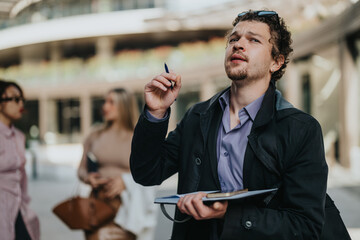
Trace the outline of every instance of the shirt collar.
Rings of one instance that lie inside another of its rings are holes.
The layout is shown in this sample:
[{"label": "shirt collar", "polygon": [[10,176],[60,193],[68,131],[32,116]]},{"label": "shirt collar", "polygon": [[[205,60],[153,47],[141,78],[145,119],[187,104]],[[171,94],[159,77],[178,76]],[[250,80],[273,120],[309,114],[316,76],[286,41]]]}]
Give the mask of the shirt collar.
[{"label": "shirt collar", "polygon": [[15,129],[14,125],[11,125],[11,127],[6,126],[5,124],[0,121],[0,133],[5,135],[5,136],[9,137],[15,133]]},{"label": "shirt collar", "polygon": [[220,96],[219,101],[221,107],[223,111],[224,111],[227,106],[229,106],[229,105],[230,89],[230,88],[227,90]]},{"label": "shirt collar", "polygon": [[253,122],[260,108],[263,101],[264,95],[264,94],[246,106],[245,108],[249,115],[252,120]]},{"label": "shirt collar", "polygon": [[[245,107],[243,109],[247,112],[253,122],[261,106],[265,94],[264,94],[249,104]],[[223,111],[224,111],[227,106],[229,106],[230,98],[230,89],[229,89],[226,91],[220,96],[219,101],[221,107]],[[239,115],[241,111],[240,109],[239,113]]]}]

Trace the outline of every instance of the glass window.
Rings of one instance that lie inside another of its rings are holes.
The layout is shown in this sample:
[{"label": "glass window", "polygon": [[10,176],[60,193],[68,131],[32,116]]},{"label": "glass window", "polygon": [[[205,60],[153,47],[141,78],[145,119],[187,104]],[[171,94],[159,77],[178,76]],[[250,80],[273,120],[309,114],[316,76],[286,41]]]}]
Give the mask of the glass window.
[{"label": "glass window", "polygon": [[25,111],[22,118],[18,121],[15,123],[16,127],[20,129],[25,135],[27,139],[27,140],[32,139],[39,139],[39,102],[36,100],[27,100],[25,104]]},{"label": "glass window", "polygon": [[45,142],[49,144],[74,143],[81,141],[81,136],[80,132],[81,130],[80,107],[80,103],[79,99],[73,98],[68,99],[64,99],[48,100],[48,124],[47,128],[48,132],[45,135]]},{"label": "glass window", "polygon": [[310,75],[307,73],[302,76],[302,85],[303,99],[302,103],[303,101],[302,107],[303,105],[303,110],[307,113],[311,114],[311,88]]},{"label": "glass window", "polygon": [[104,97],[100,96],[102,97],[93,97],[91,100],[92,110],[91,108],[92,120],[92,125],[99,124],[103,122],[102,110],[102,106],[104,103]]}]

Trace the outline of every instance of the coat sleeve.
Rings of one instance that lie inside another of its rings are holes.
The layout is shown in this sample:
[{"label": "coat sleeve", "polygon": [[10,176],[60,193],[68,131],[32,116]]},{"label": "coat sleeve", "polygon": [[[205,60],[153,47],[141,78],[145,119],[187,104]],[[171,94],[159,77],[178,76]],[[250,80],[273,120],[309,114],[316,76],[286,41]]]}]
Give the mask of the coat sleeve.
[{"label": "coat sleeve", "polygon": [[270,208],[264,207],[260,207],[249,201],[243,204],[234,204],[230,203],[225,218],[225,222],[223,232],[222,239],[275,239],[279,240],[296,239],[306,240],[319,239],[324,221],[324,211],[327,181],[327,165],[325,160],[322,135],[320,126],[314,118],[304,129],[298,130],[298,136],[291,136],[298,141],[292,143],[290,149],[295,151],[290,160],[284,164],[284,168],[281,186],[276,196],[279,202],[278,207]]},{"label": "coat sleeve", "polygon": [[169,133],[168,137],[166,138],[169,117],[163,121],[157,122],[152,122],[147,119],[144,112],[140,116],[137,124],[135,128],[132,143],[130,159],[130,167],[133,177],[136,182],[145,186],[151,186],[160,184],[169,177],[178,171],[178,151],[181,139],[181,123],[177,126],[175,130]]}]

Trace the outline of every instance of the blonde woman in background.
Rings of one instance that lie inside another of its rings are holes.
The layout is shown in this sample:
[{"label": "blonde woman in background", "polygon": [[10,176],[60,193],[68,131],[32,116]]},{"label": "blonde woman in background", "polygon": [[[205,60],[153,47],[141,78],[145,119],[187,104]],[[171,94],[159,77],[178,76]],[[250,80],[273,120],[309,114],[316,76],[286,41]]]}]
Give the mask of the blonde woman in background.
[{"label": "blonde woman in background", "polygon": [[[102,109],[105,122],[104,126],[90,134],[84,142],[84,153],[78,171],[78,176],[83,182],[91,185],[92,189],[92,195],[105,201],[114,208],[118,208],[117,214],[113,222],[108,223],[93,231],[85,231],[86,240],[134,240],[132,239],[145,240],[152,239],[154,228],[156,224],[156,214],[153,203],[154,195],[154,189],[142,187],[134,182],[130,173],[129,161],[133,132],[138,116],[138,107],[134,95],[121,88],[117,88],[109,91],[105,97],[105,102]],[[89,157],[97,162],[97,169],[88,169],[87,159]]]},{"label": "blonde woman in background", "polygon": [[22,117],[24,110],[24,99],[23,92],[20,86],[14,82],[0,80],[0,240],[39,240],[40,236],[39,220],[35,213],[29,208],[30,198],[27,189],[27,178],[25,170],[25,137],[23,133],[14,127],[14,122]]}]

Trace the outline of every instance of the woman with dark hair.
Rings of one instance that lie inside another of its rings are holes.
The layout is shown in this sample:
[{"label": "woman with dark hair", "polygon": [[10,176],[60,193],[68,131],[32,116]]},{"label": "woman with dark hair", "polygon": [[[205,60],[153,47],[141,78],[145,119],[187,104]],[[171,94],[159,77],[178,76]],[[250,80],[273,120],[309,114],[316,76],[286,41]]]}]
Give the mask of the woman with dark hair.
[{"label": "woman with dark hair", "polygon": [[[94,131],[88,136],[84,143],[84,153],[78,171],[79,179],[92,186],[92,191],[91,195],[104,201],[117,210],[117,214],[114,220],[92,231],[85,231],[86,240],[115,240],[152,239],[153,229],[156,222],[154,206],[153,202],[154,196],[153,188],[145,188],[135,183],[130,173],[129,161],[133,132],[138,116],[138,107],[134,95],[122,88],[117,88],[109,91],[105,97],[105,102],[102,109],[105,123],[101,128]],[[89,161],[96,162],[95,167],[91,167],[88,163]]]},{"label": "woman with dark hair", "polygon": [[24,134],[14,127],[13,122],[21,118],[24,110],[24,98],[22,89],[16,83],[0,80],[0,216],[0,235],[2,240],[38,240],[40,232],[39,229],[39,222],[37,216],[29,208],[30,199],[27,192],[27,179],[25,169],[25,139]]}]

